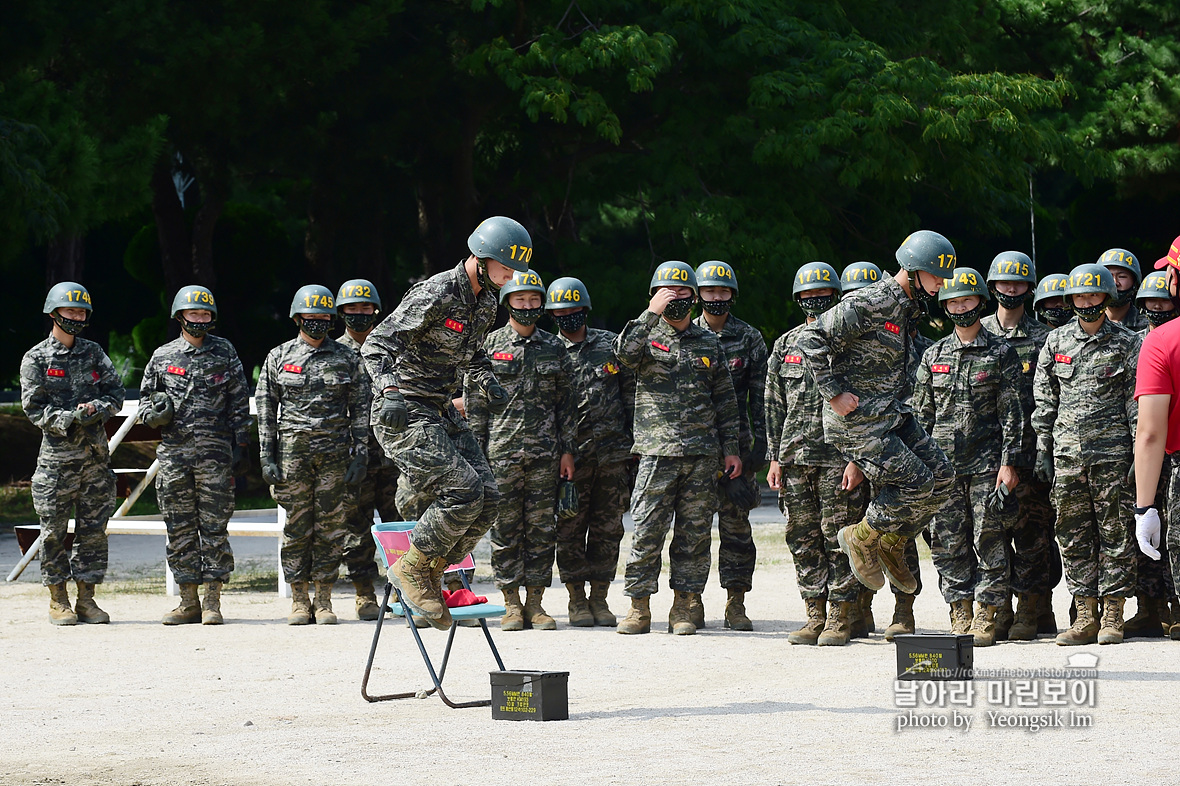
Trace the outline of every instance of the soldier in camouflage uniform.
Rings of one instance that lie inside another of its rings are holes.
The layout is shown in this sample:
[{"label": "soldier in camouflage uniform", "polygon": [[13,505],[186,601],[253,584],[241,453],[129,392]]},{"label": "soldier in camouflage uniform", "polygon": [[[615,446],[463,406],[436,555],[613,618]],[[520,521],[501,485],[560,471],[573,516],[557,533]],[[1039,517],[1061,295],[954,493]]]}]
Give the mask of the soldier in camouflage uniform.
[{"label": "soldier in camouflage uniform", "polygon": [[855,576],[871,590],[880,590],[888,580],[904,592],[913,593],[918,586],[905,558],[906,544],[938,508],[953,481],[955,471],[938,445],[920,428],[904,400],[909,384],[911,329],[922,313],[927,313],[944,279],[952,275],[956,254],[944,236],[924,230],[908,236],[895,254],[902,269],[895,275],[852,293],[804,329],[797,343],[822,396],[829,402],[824,411],[824,437],[871,480],[876,497],[870,502],[864,522],[841,529],[838,537]]},{"label": "soldier in camouflage uniform", "polygon": [[1112,274],[1116,287],[1116,294],[1111,300],[1107,308],[1107,319],[1137,333],[1147,328],[1148,323],[1134,303],[1142,278],[1140,265],[1136,256],[1125,249],[1113,248],[1106,251],[1099,257],[1098,264],[1105,266]]},{"label": "soldier in camouflage uniform", "polygon": [[[995,644],[995,616],[1010,592],[1008,542],[1015,523],[1016,499],[1006,499],[1020,484],[1014,464],[1020,456],[1024,420],[1020,398],[1020,360],[1014,348],[981,328],[979,317],[989,293],[982,275],[972,268],[960,267],[939,293],[939,299],[955,327],[953,333],[933,344],[925,353],[919,366],[913,406],[918,422],[944,450],[957,472],[948,499],[931,520],[933,561],[939,573],[942,592],[951,609],[952,634],[973,634],[976,647]],[[980,603],[979,614],[973,613],[972,597]]]},{"label": "soldier in camouflage uniform", "polygon": [[1015,489],[1018,506],[1018,519],[1011,538],[1012,591],[1019,596],[1018,608],[1013,615],[1010,597],[1006,598],[995,620],[995,640],[1033,640],[1038,632],[1057,633],[1052,611],[1053,576],[1060,576],[1058,555],[1052,544],[1055,515],[1050,500],[1050,487],[1035,477],[1032,468],[1036,451],[1036,437],[1030,421],[1034,407],[1033,384],[1039,353],[1050,330],[1026,312],[1026,301],[1036,286],[1036,266],[1027,255],[1017,251],[999,253],[992,261],[987,276],[988,288],[998,304],[997,312],[981,319],[984,330],[1007,341],[1016,351],[1021,362],[1021,406],[1024,418],[1022,447],[1013,464],[1021,473],[1020,483]]},{"label": "soldier in camouflage uniform", "polygon": [[851,636],[851,618],[861,586],[850,571],[847,557],[840,549],[836,534],[843,527],[858,522],[866,509],[868,485],[856,465],[844,460],[824,438],[822,419],[823,400],[796,347],[797,338],[807,324],[835,304],[841,293],[840,279],[832,267],[821,261],[802,265],[795,275],[792,295],[806,315],[806,323],[787,332],[776,341],[770,354],[766,384],[766,418],[770,464],[767,477],[770,487],[779,491],[779,508],[787,518],[785,536],[794,561],[798,585],[806,607],[807,622],[787,637],[791,644],[838,646],[847,644]]},{"label": "soldier in camouflage uniform", "polygon": [[[331,604],[331,590],[338,575],[342,546],[348,530],[349,491],[344,487],[359,485],[366,473],[369,432],[368,423],[369,395],[355,352],[328,337],[337,311],[331,291],[312,284],[297,291],[289,313],[299,327],[299,336],[271,350],[262,366],[256,393],[261,460],[264,480],[272,486],[272,496],[288,512],[280,555],[284,574],[292,589],[292,608],[287,624],[334,624],[338,621]],[[315,584],[314,610],[308,594],[308,580]]]},{"label": "soldier in camouflage uniform", "polygon": [[[109,358],[96,343],[78,337],[92,314],[91,298],[87,290],[75,282],[62,282],[49,289],[42,311],[54,319],[50,336],[24,354],[20,369],[22,408],[33,424],[43,430],[42,442],[32,482],[33,505],[41,521],[41,579],[50,592],[50,622],[55,625],[109,622],[109,616],[93,602],[95,584],[102,583],[107,565],[107,521],[115,508],[115,477],[109,466],[108,441],[102,424],[121,409],[125,393]],[[71,513],[76,514],[73,554],[64,545]],[[77,603],[71,610],[66,584],[73,577],[77,586]]]},{"label": "soldier in camouflage uniform", "polygon": [[[578,494],[578,514],[558,521],[556,551],[560,579],[569,592],[569,623],[582,628],[595,625],[614,627],[617,621],[607,602],[608,590],[617,570],[624,514],[630,504],[632,471],[631,451],[635,380],[632,372],[621,365],[614,350],[615,332],[586,327],[587,316],[592,307],[588,290],[579,279],[566,277],[555,280],[548,287],[545,307],[558,326],[558,335],[571,362],[575,381],[577,435],[573,446],[578,461],[573,479]],[[591,587],[588,599],[585,590],[587,581]]]},{"label": "soldier in camouflage uniform", "polygon": [[[173,299],[172,317],[181,323],[181,336],[157,349],[146,366],[140,387],[139,418],[147,425],[160,428],[162,438],[156,452],[160,467],[156,479],[157,498],[168,532],[167,561],[180,589],[181,603],[161,619],[164,625],[196,623],[221,624],[220,591],[235,565],[226,527],[235,507],[233,478],[248,470],[247,451],[250,421],[248,384],[236,350],[228,340],[209,334],[216,327],[217,305],[210,290],[194,285],[181,288]],[[198,586],[205,584],[204,603],[198,597]]]},{"label": "soldier in camouflage uniform", "polygon": [[469,256],[457,266],[413,286],[393,313],[373,330],[361,351],[378,395],[373,406],[373,427],[387,455],[392,456],[400,471],[398,505],[406,513],[423,506],[402,498],[402,489],[415,490],[431,501],[421,510],[410,551],[389,568],[389,577],[403,602],[437,629],[449,629],[452,620],[441,594],[441,579],[446,566],[464,558],[495,522],[500,496],[496,480],[467,423],[451,402],[459,380],[466,372],[468,398],[478,388],[486,396],[491,414],[504,412],[508,395],[495,376],[482,344],[496,316],[498,290],[510,280],[513,271],[525,272],[533,247],[526,229],[511,218],[495,217],[485,220],[468,239]]},{"label": "soldier in camouflage uniform", "polygon": [[[574,369],[562,343],[553,335],[535,326],[544,312],[545,288],[539,276],[532,270],[517,273],[500,291],[500,301],[509,311],[509,324],[489,334],[483,348],[491,358],[494,373],[509,397],[506,409],[494,416],[488,412],[487,398],[477,384],[465,384],[469,426],[489,461],[500,492],[498,519],[491,532],[494,581],[503,593],[506,612],[501,621],[501,630],[514,631],[529,627],[542,630],[556,629],[556,622],[542,607],[543,594],[552,580],[556,538],[555,506],[559,479],[572,480],[575,471],[576,393],[573,389]],[[522,608],[519,587],[527,587],[526,599]]]},{"label": "soldier in camouflage uniform", "polygon": [[[1065,565],[1066,580],[1077,612],[1073,626],[1057,636],[1058,645],[1121,643],[1123,636],[1123,604],[1135,591],[1135,550],[1130,472],[1137,412],[1134,393],[1139,337],[1105,317],[1105,308],[1116,291],[1110,272],[1099,264],[1078,265],[1071,273],[1064,297],[1079,319],[1050,333],[1040,353],[1034,384],[1036,407],[1032,420],[1037,436],[1036,472],[1043,481],[1051,481],[1057,514],[1056,533]],[[1098,596],[1103,602],[1101,624],[1098,619]]]},{"label": "soldier in camouflage uniform", "polygon": [[1044,323],[1051,329],[1059,327],[1073,321],[1073,313],[1065,304],[1063,293],[1068,284],[1068,275],[1054,273],[1046,275],[1037,284],[1033,302],[1034,310]]},{"label": "soldier in camouflage uniform", "polygon": [[[755,474],[766,464],[767,446],[764,401],[768,354],[765,340],[759,331],[730,313],[738,294],[737,275],[730,265],[721,261],[708,261],[697,267],[696,273],[702,311],[695,324],[716,333],[725,352],[739,407],[739,448],[744,470],[740,482],[747,486],[740,495],[758,505],[762,502]],[[756,555],[749,518],[750,509],[724,493],[719,496],[718,527],[720,542],[718,566],[721,586],[727,590],[728,597],[724,617],[724,627],[750,632],[754,626],[745,612],[744,596],[751,588]],[[704,628],[705,614],[701,597],[697,593],[693,602],[694,624]]]},{"label": "soldier in camouflage uniform", "polygon": [[718,507],[718,472],[722,467],[732,477],[741,476],[739,411],[724,351],[716,334],[691,323],[691,309],[697,297],[696,272],[684,262],[670,261],[658,266],[651,281],[649,306],[639,318],[629,321],[614,343],[619,360],[636,373],[635,442],[632,451],[641,457],[630,509],[637,528],[625,571],[625,594],[632,598],[631,610],[616,630],[626,635],[650,632],[650,596],[657,592],[663,542],[669,527],[673,526],[670,585],[676,595],[669,616],[669,632],[682,636],[696,633],[690,610],[692,595],[702,592],[709,572],[712,518]]},{"label": "soldier in camouflage uniform", "polygon": [[[355,606],[358,619],[369,621],[378,619],[379,609],[374,590],[374,581],[378,574],[376,559],[376,545],[371,533],[374,509],[384,522],[402,521],[396,502],[398,473],[393,461],[384,454],[371,428],[368,443],[368,470],[358,486],[349,486],[348,530],[342,547],[342,560],[355,590]],[[345,332],[336,342],[356,352],[359,362],[362,345],[378,321],[381,304],[378,292],[372,282],[364,279],[353,279],[343,283],[337,292],[336,311],[345,323]],[[359,368],[363,385],[371,396],[372,384],[363,361]]]}]

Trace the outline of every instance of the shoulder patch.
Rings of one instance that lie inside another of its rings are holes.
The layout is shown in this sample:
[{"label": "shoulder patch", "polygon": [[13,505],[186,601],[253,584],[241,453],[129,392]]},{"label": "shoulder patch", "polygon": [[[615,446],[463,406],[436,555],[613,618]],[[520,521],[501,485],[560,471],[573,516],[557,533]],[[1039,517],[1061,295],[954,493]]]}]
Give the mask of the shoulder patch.
[{"label": "shoulder patch", "polygon": [[802,357],[799,355],[793,355],[789,354],[784,356],[783,363],[790,364],[802,364]]},{"label": "shoulder patch", "polygon": [[948,364],[931,364],[931,370],[933,373],[946,374],[950,373],[952,367]]},{"label": "shoulder patch", "polygon": [[63,378],[67,375],[65,369],[59,368],[55,368],[51,367],[46,370],[46,375],[50,377]]},{"label": "shoulder patch", "polygon": [[670,352],[670,347],[657,341],[652,340],[650,343],[651,346],[665,352]]},{"label": "shoulder patch", "polygon": [[900,327],[896,324],[886,320],[885,325],[885,329],[890,332],[896,335],[899,335],[901,331]]},{"label": "shoulder patch", "polygon": [[510,361],[514,359],[514,354],[509,352],[496,352],[492,354],[492,359],[497,360]]},{"label": "shoulder patch", "polygon": [[166,372],[170,374],[182,376],[186,374],[186,368],[170,365],[166,367]]},{"label": "shoulder patch", "polygon": [[445,327],[457,333],[463,333],[465,328],[464,323],[448,317],[444,322]]},{"label": "shoulder patch", "polygon": [[1060,353],[1056,353],[1054,357],[1055,361],[1059,363],[1072,364],[1072,356],[1067,355]]},{"label": "shoulder patch", "polygon": [[301,365],[293,364],[288,363],[283,365],[282,370],[284,371],[298,374],[303,373],[303,368]]}]

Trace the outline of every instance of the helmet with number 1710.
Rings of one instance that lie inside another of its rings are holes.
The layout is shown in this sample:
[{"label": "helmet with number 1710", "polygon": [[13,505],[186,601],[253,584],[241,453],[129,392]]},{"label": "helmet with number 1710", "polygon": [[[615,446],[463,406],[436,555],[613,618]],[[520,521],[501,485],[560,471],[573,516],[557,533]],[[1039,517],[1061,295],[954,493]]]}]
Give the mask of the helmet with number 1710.
[{"label": "helmet with number 1710", "polygon": [[495,216],[484,220],[468,238],[468,248],[473,255],[481,259],[492,259],[517,272],[526,272],[533,253],[533,245],[529,232],[518,222],[505,216]]},{"label": "helmet with number 1710", "polygon": [[336,307],[332,292],[325,287],[318,285],[307,285],[297,290],[291,304],[289,316],[293,318],[299,314],[324,314],[334,317],[336,316]]},{"label": "helmet with number 1710", "polygon": [[881,280],[883,274],[880,268],[872,262],[864,261],[858,261],[845,267],[841,276],[842,292],[845,294],[875,283]]},{"label": "helmet with number 1710", "polygon": [[654,295],[656,289],[662,287],[687,287],[691,289],[694,296],[698,295],[698,285],[695,273],[692,267],[681,261],[666,261],[657,267],[650,282],[649,295]]},{"label": "helmet with number 1710", "polygon": [[584,307],[588,310],[592,309],[590,296],[583,282],[575,277],[563,277],[555,280],[549,285],[546,297],[546,310],[553,310]]},{"label": "helmet with number 1710", "polygon": [[954,273],[957,259],[955,249],[948,239],[937,232],[926,230],[918,230],[908,236],[896,251],[895,257],[902,269],[911,272],[925,272],[931,275],[945,279],[951,278]]},{"label": "helmet with number 1710", "polygon": [[710,286],[726,287],[732,290],[734,295],[738,295],[738,287],[735,270],[727,263],[722,261],[714,260],[703,263],[695,269],[695,274],[698,288]]}]

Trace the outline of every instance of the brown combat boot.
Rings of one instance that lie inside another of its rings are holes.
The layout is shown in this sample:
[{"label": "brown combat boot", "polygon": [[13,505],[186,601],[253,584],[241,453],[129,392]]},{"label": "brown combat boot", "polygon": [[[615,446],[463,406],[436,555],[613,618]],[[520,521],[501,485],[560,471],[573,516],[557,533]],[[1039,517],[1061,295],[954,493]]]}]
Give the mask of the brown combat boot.
[{"label": "brown combat boot", "polygon": [[851,602],[832,602],[830,606],[825,624],[817,639],[818,646],[844,646],[849,643],[851,636],[851,630],[849,620],[852,609],[855,603]]},{"label": "brown combat boot", "polygon": [[447,631],[452,625],[451,615],[441,595],[441,577],[446,565],[444,557],[429,557],[411,543],[410,549],[389,568],[388,574],[400,599],[413,613],[426,619],[433,628]]},{"label": "brown combat boot", "polygon": [[98,607],[94,600],[95,584],[76,580],[77,590],[77,599],[75,605],[75,611],[79,621],[88,624],[105,624],[110,622],[109,614]]},{"label": "brown combat boot", "polygon": [[880,536],[878,560],[885,575],[892,584],[903,592],[910,594],[916,592],[918,584],[916,579],[909,569],[905,557],[906,545],[909,539],[895,533],[885,533]]},{"label": "brown combat boot", "polygon": [[572,582],[565,585],[569,594],[568,613],[568,623],[574,627],[594,627],[595,619],[590,609],[586,595],[584,582]]},{"label": "brown combat boot", "polygon": [[[804,598],[807,616],[807,620],[800,630],[791,632],[788,636],[788,642],[793,645],[815,645],[821,632],[825,627],[825,622],[828,615],[826,597],[821,596],[816,598]],[[838,605],[833,601],[833,606]]]},{"label": "brown combat boot", "polygon": [[1103,610],[1100,629],[1096,641],[1101,645],[1122,643],[1124,639],[1124,624],[1123,613],[1126,598],[1111,596],[1103,596]]},{"label": "brown combat boot", "polygon": [[1098,598],[1077,596],[1073,599],[1076,612],[1076,618],[1072,626],[1056,636],[1055,643],[1061,646],[1068,646],[1094,644],[1098,641],[1099,624],[1097,618]]},{"label": "brown combat boot", "polygon": [[180,601],[177,607],[163,616],[162,623],[167,626],[186,624],[200,623],[202,619],[202,610],[198,594],[199,585],[194,583],[180,583],[179,587]]},{"label": "brown combat boot", "polygon": [[868,526],[867,522],[862,522],[842,528],[838,533],[837,538],[841,549],[848,557],[851,569],[860,583],[874,591],[879,591],[885,586],[886,581],[879,557],[880,547],[879,543],[880,533]]},{"label": "brown combat boot", "polygon": [[556,622],[542,607],[542,600],[546,588],[542,586],[528,586],[524,608],[525,625],[538,630],[553,630],[557,627]]},{"label": "brown combat boot", "polygon": [[70,603],[65,582],[48,586],[50,597],[49,616],[51,624],[59,626],[70,626],[78,624],[78,618]]},{"label": "brown combat boot", "polygon": [[[869,632],[862,613],[859,599],[849,602],[849,609],[847,615],[847,620],[850,638],[853,639],[869,637]],[[832,614],[829,608],[829,617]]]},{"label": "brown combat boot", "polygon": [[616,632],[624,635],[646,634],[650,632],[651,615],[650,610],[650,596],[632,597],[631,606],[624,620],[617,624]]},{"label": "brown combat boot", "polygon": [[210,581],[205,584],[204,596],[202,606],[201,622],[205,625],[220,625],[225,622],[221,612],[220,601],[223,582],[219,581]]},{"label": "brown combat boot", "polygon": [[995,624],[994,639],[995,642],[1007,641],[1010,636],[1010,630],[1014,622],[1014,612],[1010,595],[1008,595],[1002,605],[998,606],[994,619]]},{"label": "brown combat boot", "polygon": [[288,625],[308,625],[311,621],[311,602],[308,592],[308,583],[304,581],[294,581],[290,583],[292,598],[292,607],[287,619]]},{"label": "brown combat boot", "polygon": [[380,609],[371,580],[353,581],[355,592],[355,609],[358,620],[367,621],[376,621],[380,615]]},{"label": "brown combat boot", "polygon": [[884,638],[888,641],[893,641],[895,636],[915,633],[915,622],[913,610],[915,596],[907,593],[894,593],[895,607],[891,623],[884,631]]},{"label": "brown combat boot", "polygon": [[970,633],[973,620],[973,601],[970,597],[962,600],[955,601],[950,604],[950,608],[951,634],[958,635]]},{"label": "brown combat boot", "polygon": [[866,630],[866,635],[876,632],[875,618],[873,617],[872,605],[875,594],[873,591],[865,589],[858,594],[857,600],[858,608]]},{"label": "brown combat boot", "polygon": [[1172,614],[1168,599],[1161,598],[1156,601],[1157,613],[1160,619],[1161,625],[1161,633],[1164,638],[1168,637],[1173,621]]},{"label": "brown combat boot", "polygon": [[689,602],[689,610],[690,618],[694,626],[699,630],[706,628],[705,619],[705,612],[702,595],[699,593],[692,593]]},{"label": "brown combat boot", "polygon": [[331,595],[334,581],[315,581],[315,596],[313,610],[313,615],[317,625],[334,625],[338,623],[338,618],[333,609],[331,599]]},{"label": "brown combat boot", "polygon": [[[1051,634],[1056,635],[1058,631],[1053,610],[1052,599],[1052,590],[1039,596],[1037,623],[1037,634]],[[1071,603],[1071,611],[1074,606]]]},{"label": "brown combat boot", "polygon": [[501,619],[500,630],[505,631],[519,631],[524,629],[524,610],[517,587],[503,589],[504,605],[506,610]]},{"label": "brown combat boot", "polygon": [[677,635],[694,635],[698,629],[692,621],[690,605],[693,593],[676,590],[674,594],[674,602],[670,609],[668,621],[668,632]]},{"label": "brown combat boot", "polygon": [[1014,641],[1030,641],[1035,639],[1037,634],[1037,621],[1040,596],[1030,593],[1023,593],[1018,596],[1018,602],[1013,623],[1008,632],[1008,639]]},{"label": "brown combat boot", "polygon": [[588,602],[588,606],[596,625],[600,626],[613,627],[617,626],[617,621],[607,602],[607,597],[610,585],[610,581],[590,581],[591,590]]},{"label": "brown combat boot", "polygon": [[1135,615],[1123,623],[1123,634],[1124,638],[1142,637],[1147,638],[1161,638],[1164,634],[1156,600],[1139,593],[1136,597],[1137,603],[1137,611]]},{"label": "brown combat boot", "polygon": [[740,631],[753,631],[752,622],[747,615],[744,604],[745,591],[729,587],[727,603],[725,609],[724,628]]},{"label": "brown combat boot", "polygon": [[978,610],[973,619],[969,632],[974,636],[974,647],[984,647],[993,646],[996,642],[996,618],[1000,607],[983,604],[980,604]]}]

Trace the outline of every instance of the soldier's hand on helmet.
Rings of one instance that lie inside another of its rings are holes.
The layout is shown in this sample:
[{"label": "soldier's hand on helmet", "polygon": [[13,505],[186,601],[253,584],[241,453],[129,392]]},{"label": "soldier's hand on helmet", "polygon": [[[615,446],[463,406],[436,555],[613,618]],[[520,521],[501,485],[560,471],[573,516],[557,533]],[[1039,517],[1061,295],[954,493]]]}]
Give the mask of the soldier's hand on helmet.
[{"label": "soldier's hand on helmet", "polygon": [[151,427],[155,428],[170,424],[174,415],[174,408],[171,399],[166,392],[158,391],[150,396],[149,403],[141,415],[142,422]]},{"label": "soldier's hand on helmet", "polygon": [[752,510],[760,504],[760,495],[756,483],[749,481],[740,473],[740,468],[735,475],[732,468],[727,465],[721,484],[722,489],[733,504],[744,510]]},{"label": "soldier's hand on helmet", "polygon": [[103,415],[103,410],[98,409],[93,403],[87,403],[85,404],[79,404],[76,410],[76,421],[83,426],[89,426],[101,420]]},{"label": "soldier's hand on helmet", "polygon": [[659,287],[652,296],[649,303],[648,310],[652,313],[658,315],[662,315],[668,304],[677,298],[677,294],[676,290],[670,287]]},{"label": "soldier's hand on helmet", "polygon": [[395,432],[399,432],[405,429],[407,421],[407,410],[405,400],[399,390],[391,388],[382,392],[382,402],[377,417],[381,425]]},{"label": "soldier's hand on helmet", "polygon": [[1052,483],[1054,476],[1054,466],[1052,452],[1038,449],[1034,467],[1034,475],[1044,483]]},{"label": "soldier's hand on helmet", "polygon": [[828,402],[836,414],[842,417],[845,417],[855,411],[859,405],[859,398],[855,394],[848,392],[838,394]]},{"label": "soldier's hand on helmet", "polygon": [[487,385],[485,392],[488,408],[491,413],[497,415],[502,414],[507,407],[508,401],[508,394],[498,382],[494,381]]},{"label": "soldier's hand on helmet", "polygon": [[851,491],[858,487],[864,480],[864,475],[860,468],[853,462],[848,462],[845,468],[842,479],[840,489],[846,491]]},{"label": "soldier's hand on helmet", "polygon": [[1161,525],[1158,510],[1154,507],[1136,508],[1135,515],[1135,533],[1140,550],[1154,560],[1159,560],[1161,555],[1158,549],[1160,538]]},{"label": "soldier's hand on helmet", "polygon": [[249,471],[249,463],[248,446],[243,444],[235,444],[232,449],[231,468],[231,474],[235,477],[243,476]]},{"label": "soldier's hand on helmet", "polygon": [[262,476],[266,484],[273,486],[282,482],[282,474],[277,464],[273,461],[268,461],[264,460],[262,464]]},{"label": "soldier's hand on helmet", "polygon": [[773,490],[781,490],[782,486],[782,472],[781,467],[778,461],[772,460],[769,463],[769,468],[767,474],[767,480],[769,487]]},{"label": "soldier's hand on helmet", "polygon": [[358,485],[363,481],[367,474],[367,456],[363,453],[355,456],[346,471],[344,477],[345,483],[349,485]]}]

